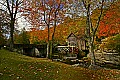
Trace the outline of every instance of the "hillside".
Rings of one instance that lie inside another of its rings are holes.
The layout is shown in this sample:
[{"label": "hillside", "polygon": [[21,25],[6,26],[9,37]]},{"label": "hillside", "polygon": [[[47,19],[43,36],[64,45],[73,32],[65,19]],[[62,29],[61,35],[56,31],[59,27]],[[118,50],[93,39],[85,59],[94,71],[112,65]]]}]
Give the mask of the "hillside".
[{"label": "hillside", "polygon": [[[63,43],[67,41],[66,40],[69,34],[72,33],[73,33],[78,36],[84,35],[84,30],[85,32],[84,28],[85,30],[85,18],[73,19],[72,19],[68,17],[68,18],[65,19],[64,23],[62,23],[58,25],[57,26],[55,32],[55,41],[60,43],[61,44],[65,44]],[[47,41],[48,39],[48,29],[46,28],[45,30],[41,30],[31,29],[33,30],[29,32],[30,36],[30,43],[34,43],[36,41],[40,42],[41,41]],[[52,36],[54,28],[52,26],[50,29],[50,41],[52,38]]]},{"label": "hillside", "polygon": [[28,57],[24,55],[19,54],[12,52],[10,52],[6,50],[0,50],[0,80],[119,80],[120,78],[120,71],[114,70],[102,70],[104,69],[98,70],[91,70],[79,67],[73,67],[69,65],[64,64],[59,62],[52,62],[51,60],[45,59]]}]

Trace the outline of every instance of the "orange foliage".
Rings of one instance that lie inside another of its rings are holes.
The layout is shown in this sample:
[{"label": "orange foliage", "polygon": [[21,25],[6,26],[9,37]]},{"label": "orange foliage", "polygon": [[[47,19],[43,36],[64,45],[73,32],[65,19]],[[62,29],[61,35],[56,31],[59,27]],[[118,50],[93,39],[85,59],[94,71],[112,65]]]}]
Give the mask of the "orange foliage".
[{"label": "orange foliage", "polygon": [[[56,0],[35,0],[27,1],[25,0],[23,3],[24,8],[19,11],[23,12],[23,14],[22,14],[27,20],[27,22],[28,20],[30,24],[35,27],[38,27],[42,25],[48,25],[50,23],[54,23],[52,22],[56,19],[54,19],[54,14],[55,16],[57,12],[57,16],[56,17],[58,18],[62,16],[63,16],[64,12],[62,8],[61,9],[61,5],[64,5],[62,6],[63,8],[65,4],[63,3],[66,1]],[[48,17],[49,15],[50,17],[51,18]],[[29,15],[26,15],[27,14]]]},{"label": "orange foliage", "polygon": [[[75,35],[80,35],[80,36],[84,34],[84,31],[85,27],[80,25],[80,19],[74,20],[70,19],[66,19],[68,20],[65,20],[65,22],[61,24],[60,24],[56,27],[55,36],[55,41],[59,42],[60,44],[64,44],[65,43],[68,36],[72,31]],[[47,28],[44,30],[38,30],[34,28],[32,28],[30,32],[29,32],[31,36],[31,38],[30,42],[33,43],[32,40],[33,42],[33,37],[36,36],[37,36],[38,41],[43,41],[43,40],[47,42],[48,40],[48,29]],[[50,29],[50,40],[52,40],[52,36],[54,29],[52,26]]]},{"label": "orange foliage", "polygon": [[113,36],[112,35],[120,33],[120,1],[118,2],[114,3],[116,4],[111,5],[111,7],[107,10],[105,15],[100,23],[98,36],[100,37],[103,36],[107,36],[105,37],[109,36]]}]

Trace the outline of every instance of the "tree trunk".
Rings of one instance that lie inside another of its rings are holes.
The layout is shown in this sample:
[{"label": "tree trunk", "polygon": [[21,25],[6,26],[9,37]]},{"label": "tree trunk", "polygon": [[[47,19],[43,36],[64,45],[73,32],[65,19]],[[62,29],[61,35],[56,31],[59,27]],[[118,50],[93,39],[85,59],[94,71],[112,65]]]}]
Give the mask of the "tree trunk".
[{"label": "tree trunk", "polygon": [[86,24],[86,37],[88,41],[89,51],[88,57],[92,58],[91,59],[91,68],[95,68],[96,64],[95,66],[96,62],[96,61],[94,53],[94,46],[95,48],[94,42],[94,38],[96,33],[99,26],[100,20],[103,12],[103,8],[104,0],[99,1],[101,2],[102,1],[101,5],[102,3],[101,7],[100,16],[99,14],[98,19],[96,24],[97,25],[93,27],[91,17],[91,7],[93,7],[93,5],[91,5],[91,1],[88,0],[88,5],[86,1],[87,0],[82,0],[84,6],[87,12],[87,16],[85,17],[87,17]]},{"label": "tree trunk", "polygon": [[90,4],[88,4],[87,12],[87,16],[86,25],[87,23],[86,27],[87,25],[86,30],[86,35],[88,40],[89,52],[88,57],[92,58],[91,59],[91,65],[95,65],[95,61],[94,48],[94,35],[95,34],[91,33],[91,28],[92,28],[91,24],[90,13]]},{"label": "tree trunk", "polygon": [[[56,30],[56,16],[57,16],[56,12],[54,12],[54,30],[53,30],[52,39],[50,44],[50,56],[52,56],[53,53],[54,35],[55,35],[55,30]],[[51,58],[51,57],[50,58]]]},{"label": "tree trunk", "polygon": [[49,52],[49,41],[47,44],[47,53],[46,58],[48,58]]},{"label": "tree trunk", "polygon": [[13,37],[14,29],[14,22],[15,21],[11,20],[10,27],[10,50],[12,51],[14,47],[14,41]]},{"label": "tree trunk", "polygon": [[96,63],[96,61],[94,53],[94,48],[93,43],[90,43],[89,48],[89,56],[91,59],[91,65],[95,65]]},{"label": "tree trunk", "polygon": [[47,53],[46,58],[50,57],[49,56],[50,50],[50,31],[49,26],[50,28],[49,24],[47,24],[48,30],[48,38],[47,49]]},{"label": "tree trunk", "polygon": [[53,41],[51,41],[50,44],[50,53],[49,58],[51,59],[52,58],[53,50]]}]

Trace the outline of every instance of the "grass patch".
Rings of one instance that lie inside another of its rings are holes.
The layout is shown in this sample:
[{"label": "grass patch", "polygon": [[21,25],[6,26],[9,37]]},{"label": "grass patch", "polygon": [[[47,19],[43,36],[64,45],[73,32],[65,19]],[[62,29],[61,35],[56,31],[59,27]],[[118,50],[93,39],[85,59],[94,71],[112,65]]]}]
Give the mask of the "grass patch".
[{"label": "grass patch", "polygon": [[34,58],[30,57],[20,54],[12,52],[10,52],[6,50],[0,50],[0,80],[116,80],[120,79],[120,71],[116,70],[103,70],[105,69],[97,70],[91,70],[79,67],[73,67],[69,65],[63,63],[57,62],[52,62],[51,60],[44,58]]}]

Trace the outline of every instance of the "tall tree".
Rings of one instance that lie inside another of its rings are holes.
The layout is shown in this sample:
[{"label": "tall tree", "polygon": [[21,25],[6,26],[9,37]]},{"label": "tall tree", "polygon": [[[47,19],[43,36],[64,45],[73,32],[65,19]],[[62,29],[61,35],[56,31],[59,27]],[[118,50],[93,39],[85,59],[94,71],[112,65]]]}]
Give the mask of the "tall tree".
[{"label": "tall tree", "polygon": [[14,46],[12,45],[14,45],[13,36],[14,31],[15,27],[15,24],[16,16],[18,12],[19,6],[22,2],[22,0],[2,0],[4,1],[0,2],[1,5],[2,3],[2,8],[4,11],[5,9],[7,13],[8,11],[10,18],[10,50],[12,50]]},{"label": "tall tree", "polygon": [[[89,56],[91,59],[91,66],[94,66],[96,63],[95,58],[94,51],[95,47],[94,49],[95,46],[94,43],[97,30],[99,26],[100,21],[103,13],[103,9],[107,7],[108,3],[112,1],[110,0],[82,0],[84,7],[84,8],[86,11],[86,35],[88,43],[89,49]],[[91,12],[96,9],[100,10],[97,12],[98,16],[97,18],[99,19],[96,19],[96,24],[93,24],[93,19],[92,14],[95,14]]]},{"label": "tall tree", "polygon": [[[53,36],[52,34],[52,39],[54,39],[54,35],[57,23],[58,23],[62,22],[63,18],[64,9],[63,9],[65,2],[66,1],[60,0],[42,0],[38,1],[34,0],[30,1],[29,0],[24,2],[25,3],[24,7],[25,5],[25,9],[23,9],[23,15],[25,16],[25,20],[26,18],[30,23],[32,25],[35,27],[37,27],[41,29],[42,28],[40,27],[45,28],[47,27],[48,31],[48,41],[47,54],[47,58],[50,50],[50,48],[49,50],[50,42],[50,27],[54,26],[52,27],[54,27]],[[26,5],[27,3],[27,7]]]}]

